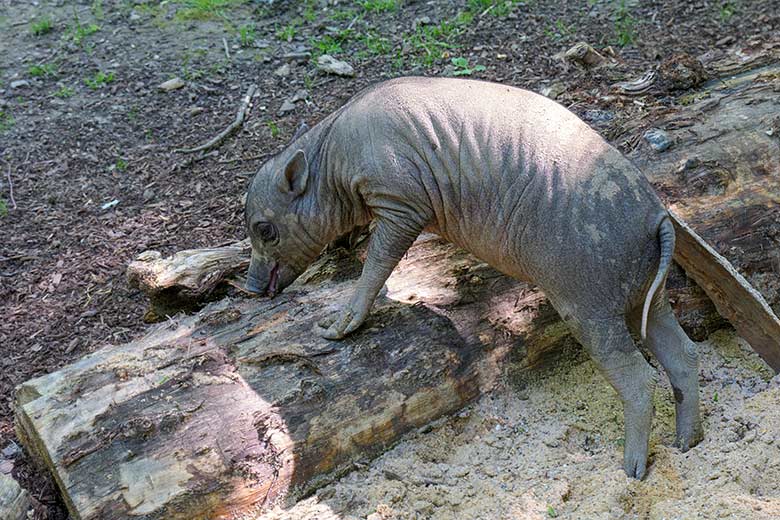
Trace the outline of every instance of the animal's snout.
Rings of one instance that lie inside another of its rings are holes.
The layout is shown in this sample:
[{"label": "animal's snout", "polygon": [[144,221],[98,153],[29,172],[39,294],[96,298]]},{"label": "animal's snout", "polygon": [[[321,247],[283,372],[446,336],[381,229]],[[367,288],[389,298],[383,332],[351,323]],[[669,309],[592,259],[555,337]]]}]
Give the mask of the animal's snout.
[{"label": "animal's snout", "polygon": [[271,278],[271,270],[267,264],[259,260],[253,255],[252,255],[248,269],[245,287],[250,292],[261,295],[266,295],[269,289]]},{"label": "animal's snout", "polygon": [[256,294],[262,294],[265,290],[265,286],[260,282],[256,279],[250,275],[247,278],[245,285],[245,289],[250,292]]},{"label": "animal's snout", "polygon": [[260,261],[254,256],[252,256],[249,267],[245,287],[248,291],[263,296],[268,296],[272,297],[278,293],[285,285],[280,286],[280,265],[274,261],[269,264]]}]

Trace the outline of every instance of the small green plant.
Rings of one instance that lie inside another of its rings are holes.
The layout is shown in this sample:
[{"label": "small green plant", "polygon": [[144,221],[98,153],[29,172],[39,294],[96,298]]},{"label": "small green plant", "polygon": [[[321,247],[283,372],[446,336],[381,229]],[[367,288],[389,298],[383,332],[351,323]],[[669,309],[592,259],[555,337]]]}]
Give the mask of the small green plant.
[{"label": "small green plant", "polygon": [[185,53],[182,60],[181,76],[187,80],[196,80],[206,75],[205,71],[192,66],[196,58],[202,58],[207,51],[199,49],[194,51]]},{"label": "small green plant", "polygon": [[276,37],[282,41],[291,42],[297,33],[297,24],[291,23],[276,31]]},{"label": "small green plant", "polygon": [[223,17],[226,8],[243,3],[246,0],[184,0],[178,3],[184,4],[183,8],[178,10],[175,15],[178,20],[208,20],[217,17]]},{"label": "small green plant", "polygon": [[314,50],[314,55],[317,56],[324,54],[329,54],[331,55],[338,54],[344,51],[344,47],[354,36],[354,31],[350,28],[346,28],[342,29],[339,29],[335,34],[323,36],[322,38],[309,40]]},{"label": "small green plant", "polygon": [[307,0],[306,4],[302,13],[302,16],[307,22],[312,23],[316,21],[318,17],[316,10],[316,4],[315,0]]},{"label": "small green plant", "polygon": [[463,57],[455,57],[450,60],[455,69],[453,73],[454,76],[471,76],[475,72],[480,72],[486,70],[486,67],[482,65],[476,65],[473,67],[469,67],[468,59]]},{"label": "small green plant", "polygon": [[208,68],[207,74],[214,75],[223,75],[231,68],[232,62],[226,58],[222,58],[217,62],[211,64]]},{"label": "small green plant", "polygon": [[4,199],[0,198],[0,218],[4,217],[8,215],[8,207],[6,202]]},{"label": "small green plant", "polygon": [[92,89],[95,90],[102,88],[105,85],[113,82],[115,79],[114,73],[110,72],[106,73],[102,71],[97,71],[92,78],[86,78],[84,81],[87,86]]},{"label": "small green plant", "polygon": [[636,19],[631,16],[625,0],[620,0],[616,5],[614,15],[614,19],[616,38],[616,42],[620,47],[632,44],[635,40],[635,31]]},{"label": "small green plant", "polygon": [[567,25],[562,19],[557,19],[554,25],[547,27],[544,31],[545,35],[552,40],[556,41],[565,38],[574,34],[574,25]]},{"label": "small green plant", "polygon": [[74,90],[70,87],[63,85],[58,90],[54,92],[54,96],[57,97],[65,99],[65,98],[69,98],[74,94]]},{"label": "small green plant", "polygon": [[280,130],[277,124],[273,121],[268,120],[266,124],[270,132],[272,138],[277,138],[280,134]]},{"label": "small green plant", "polygon": [[28,68],[28,73],[33,77],[50,77],[56,75],[57,69],[55,65],[50,63],[46,63],[38,65],[33,65]]},{"label": "small green plant", "polygon": [[334,55],[343,52],[343,49],[341,45],[341,41],[332,36],[325,36],[321,38],[311,40],[311,44],[314,50],[314,55],[320,55],[327,54]]},{"label": "small green plant", "polygon": [[330,17],[334,21],[346,21],[355,19],[360,16],[358,12],[354,9],[340,9],[338,10],[334,10]]},{"label": "small green plant", "polygon": [[11,114],[0,109],[0,133],[3,133],[7,131],[15,124],[15,120]]},{"label": "small green plant", "polygon": [[468,9],[473,13],[480,14],[484,13],[499,17],[505,17],[510,13],[517,2],[517,0],[468,0]]},{"label": "small green plant", "polygon": [[391,11],[395,11],[398,7],[398,3],[397,0],[358,0],[358,4],[365,10],[369,12],[378,13]]},{"label": "small green plant", "polygon": [[575,31],[574,25],[566,25],[562,19],[558,19],[555,24],[556,28],[559,32],[561,34],[565,36],[572,35]]},{"label": "small green plant", "polygon": [[454,21],[443,20],[439,25],[423,26],[418,26],[414,33],[409,36],[408,40],[412,47],[418,54],[418,62],[426,66],[430,66],[439,60],[443,58],[448,51],[457,47],[455,41],[458,35],[462,32],[462,28],[464,24],[463,19],[458,18]]},{"label": "small green plant", "polygon": [[204,70],[196,68],[192,68],[185,64],[182,68],[182,77],[187,80],[197,80],[203,77],[207,74]]},{"label": "small green plant", "polygon": [[120,172],[122,172],[126,171],[128,164],[123,158],[118,158],[115,162],[115,169]]},{"label": "small green plant", "polygon": [[547,507],[547,516],[550,518],[556,518],[558,517],[558,513],[556,511],[553,506],[549,505]]},{"label": "small green plant", "polygon": [[77,45],[81,46],[84,40],[89,36],[99,31],[100,27],[94,23],[87,25],[82,24],[75,6],[73,7],[73,25],[69,26],[67,31],[65,37],[70,39]]},{"label": "small green plant", "polygon": [[362,41],[366,47],[367,53],[374,55],[384,55],[388,53],[392,50],[392,45],[389,39],[378,35],[375,31],[370,31],[362,36]]},{"label": "small green plant", "polygon": [[717,392],[714,392],[713,397],[713,402],[717,403],[719,398],[719,397]]},{"label": "small green plant", "polygon": [[239,27],[238,32],[239,30],[240,45],[243,47],[249,47],[254,44],[256,37],[255,28],[254,24],[246,24]]},{"label": "small green plant", "polygon": [[405,58],[402,49],[399,49],[394,58],[392,59],[391,64],[392,69],[396,71],[400,71],[404,69],[406,64]]},{"label": "small green plant", "polygon": [[469,9],[473,11],[481,11],[490,7],[496,2],[493,0],[468,0],[467,4]]},{"label": "small green plant", "polygon": [[736,11],[736,6],[731,2],[722,2],[719,7],[719,16],[721,21],[725,23],[729,21],[734,15]]},{"label": "small green plant", "polygon": [[464,27],[472,23],[475,15],[470,11],[460,11],[456,17],[454,22],[456,26],[460,27]]},{"label": "small green plant", "polygon": [[93,0],[90,9],[94,18],[101,21],[104,17],[103,4],[102,0]]},{"label": "small green plant", "polygon": [[48,33],[52,31],[54,27],[51,18],[45,17],[39,20],[35,21],[30,24],[30,33],[35,36],[40,36]]}]

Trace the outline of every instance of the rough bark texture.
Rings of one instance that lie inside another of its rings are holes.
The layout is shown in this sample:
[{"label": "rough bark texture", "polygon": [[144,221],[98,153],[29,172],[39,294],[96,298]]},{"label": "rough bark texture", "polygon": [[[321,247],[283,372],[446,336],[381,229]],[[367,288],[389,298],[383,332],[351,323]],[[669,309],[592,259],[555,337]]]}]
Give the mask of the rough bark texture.
[{"label": "rough bark texture", "polygon": [[145,317],[146,321],[153,322],[169,314],[174,314],[182,310],[192,310],[204,302],[224,294],[223,281],[245,270],[249,263],[250,246],[248,239],[228,246],[194,250],[181,251],[166,259],[158,251],[144,251],[128,266],[127,277],[130,286],[140,289],[150,298],[151,306]]},{"label": "rough bark texture", "polygon": [[677,237],[675,258],[680,265],[684,265],[687,273],[700,285],[712,300],[720,315],[729,320],[738,332],[776,372],[780,372],[780,321],[768,305],[763,296],[744,279],[725,258],[715,251],[683,222],[676,215],[672,214]]},{"label": "rough bark texture", "polygon": [[35,501],[28,493],[19,486],[18,482],[11,477],[0,473],[0,519],[5,520],[26,520],[28,517],[28,512],[35,510]]},{"label": "rough bark texture", "polygon": [[[632,158],[651,181],[670,208],[710,245],[721,254],[761,293],[776,315],[780,310],[780,117],[780,65],[776,64],[733,77],[714,80],[697,96],[684,96],[691,104],[676,112],[664,115],[653,121],[637,121],[634,128],[626,134],[629,141],[651,126],[668,132],[673,144],[666,152],[658,153],[642,142]],[[669,285],[676,309],[689,332],[698,339],[721,324],[715,309],[678,270],[671,278]],[[678,256],[678,263],[687,262]]]},{"label": "rough bark texture", "polygon": [[[392,276],[365,327],[341,343],[328,342],[311,334],[312,325],[344,301],[360,268],[355,255],[335,252],[322,259],[292,288],[273,300],[221,301],[190,317],[173,319],[131,344],[107,347],[58,372],[27,382],[18,389],[18,433],[28,449],[52,471],[75,518],[242,518],[286,498],[290,500],[361,459],[382,451],[403,433],[456,410],[493,385],[507,356],[527,368],[572,339],[540,291],[508,278],[433,236],[425,236],[413,247]],[[637,123],[626,136],[639,136],[650,125],[667,130],[675,144],[661,155],[640,145],[634,158],[672,208],[751,282],[777,311],[780,301],[780,125],[778,121],[778,67],[737,80],[708,84],[706,94],[680,111]],[[689,331],[697,338],[722,323],[701,290],[679,272],[669,282],[676,310]],[[210,266],[211,259],[190,254],[172,263],[158,262],[145,283],[182,295],[190,291],[196,300],[215,290],[214,278],[203,284],[200,266],[193,271],[194,284],[157,282],[178,263]]]}]

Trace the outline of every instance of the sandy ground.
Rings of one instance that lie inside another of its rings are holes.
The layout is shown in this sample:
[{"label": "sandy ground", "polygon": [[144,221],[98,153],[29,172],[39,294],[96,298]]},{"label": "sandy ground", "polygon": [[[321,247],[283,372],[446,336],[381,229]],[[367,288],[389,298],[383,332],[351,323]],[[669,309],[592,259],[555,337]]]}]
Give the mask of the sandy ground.
[{"label": "sandy ground", "polygon": [[597,519],[780,519],[780,376],[771,378],[772,372],[744,341],[728,331],[720,331],[701,344],[700,378],[703,416],[706,438],[686,454],[672,447],[674,432],[674,409],[669,383],[663,377],[655,398],[656,414],[651,441],[649,473],[642,482],[628,479],[621,469],[622,445],[622,411],[618,398],[582,350],[564,353],[548,368],[517,374],[510,368],[504,385],[457,415],[410,435],[385,454],[290,508],[279,508],[263,516],[262,520],[444,519],[531,520],[548,518]]}]

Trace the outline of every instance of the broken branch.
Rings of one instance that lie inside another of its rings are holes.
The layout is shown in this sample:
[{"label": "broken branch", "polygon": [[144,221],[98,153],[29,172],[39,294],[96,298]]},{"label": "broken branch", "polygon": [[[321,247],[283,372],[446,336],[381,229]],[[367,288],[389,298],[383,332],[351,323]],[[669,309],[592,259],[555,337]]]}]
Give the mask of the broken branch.
[{"label": "broken branch", "polygon": [[243,124],[250,106],[251,100],[257,89],[256,85],[252,84],[242,99],[242,102],[235,119],[231,124],[216,136],[207,142],[194,148],[186,149],[176,149],[175,152],[180,153],[194,153],[209,150],[221,144],[227,138],[241,128]]}]

